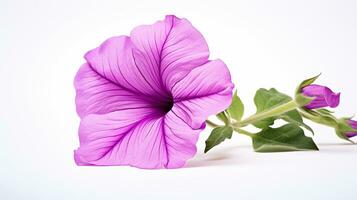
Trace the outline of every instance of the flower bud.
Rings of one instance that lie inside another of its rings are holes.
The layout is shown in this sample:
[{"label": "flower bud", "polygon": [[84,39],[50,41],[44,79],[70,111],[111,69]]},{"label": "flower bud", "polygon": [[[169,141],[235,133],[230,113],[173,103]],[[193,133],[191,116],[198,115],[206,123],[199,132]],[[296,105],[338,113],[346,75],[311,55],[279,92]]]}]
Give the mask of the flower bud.
[{"label": "flower bud", "polygon": [[319,108],[328,107],[334,108],[338,106],[340,101],[340,93],[334,93],[329,87],[313,84],[305,86],[301,89],[301,93],[306,96],[310,97],[314,97],[314,98],[309,104],[305,105],[306,108],[311,109],[315,109]]},{"label": "flower bud", "polygon": [[356,136],[357,136],[357,126],[357,121],[353,120],[348,120],[348,124],[354,129],[356,130],[356,131],[352,131],[348,132],[345,133],[346,137],[350,138]]}]

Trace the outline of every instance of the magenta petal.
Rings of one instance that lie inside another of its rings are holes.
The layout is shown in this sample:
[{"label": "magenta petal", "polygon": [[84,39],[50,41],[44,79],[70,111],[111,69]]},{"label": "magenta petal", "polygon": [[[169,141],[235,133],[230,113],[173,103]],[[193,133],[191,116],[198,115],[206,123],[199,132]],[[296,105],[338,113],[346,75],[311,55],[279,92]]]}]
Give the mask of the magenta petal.
[{"label": "magenta petal", "polygon": [[[161,98],[167,96],[167,95],[160,85],[162,83],[152,73],[151,68],[149,68],[134,57],[135,48],[132,43],[129,37],[125,36],[121,36],[117,37],[113,37],[108,39],[98,47],[88,52],[85,56],[87,61],[94,71],[104,78],[126,90],[133,92],[131,93],[143,94]],[[156,65],[156,71],[158,70]]]},{"label": "magenta petal", "polygon": [[200,133],[205,127],[205,123],[200,127],[193,129],[189,126],[181,119],[171,111],[165,117],[165,122],[164,131],[166,136],[165,141],[167,149],[168,162],[165,168],[178,168],[184,166],[187,160],[191,158],[195,155],[197,150],[196,147],[196,143],[198,139]]},{"label": "magenta petal", "polygon": [[207,62],[209,54],[209,50],[206,41],[198,30],[194,28],[188,20],[169,15],[163,21],[159,21],[152,25],[143,25],[135,28],[131,33],[131,39],[137,50],[135,56],[138,61],[149,68],[152,73],[152,76],[157,76],[157,78],[161,80],[167,91],[172,85],[186,75],[194,68]]},{"label": "magenta petal", "polygon": [[357,121],[353,120],[348,120],[349,125],[354,129],[356,129],[357,131]]},{"label": "magenta petal", "polygon": [[348,138],[354,137],[357,136],[357,132],[347,132],[346,135]]},{"label": "magenta petal", "polygon": [[184,78],[172,87],[172,92],[174,100],[173,112],[181,118],[193,128],[198,128],[204,123],[208,116],[214,114],[218,113],[226,109],[230,105],[232,97],[232,90],[234,86],[231,81],[231,77],[228,69],[224,63],[220,60],[214,60],[216,61],[211,61],[201,66],[194,69]]},{"label": "magenta petal", "polygon": [[152,169],[159,168],[175,168],[183,166],[187,159],[191,158],[196,152],[195,145],[197,141],[199,132],[204,128],[193,130],[173,114],[169,113],[165,116],[160,117],[149,114],[153,111],[149,109],[139,110],[131,110],[114,112],[103,115],[90,115],[82,119],[79,132],[81,145],[79,149],[75,151],[75,160],[78,165],[127,165],[142,168],[148,168]]},{"label": "magenta petal", "polygon": [[79,149],[75,151],[75,156],[77,164],[85,165],[90,164],[95,164],[95,162],[103,157],[110,152],[113,147],[121,140],[123,139],[128,132],[144,119],[155,113],[155,109],[145,108],[140,109],[132,109],[112,112],[110,113],[101,115],[93,114],[88,115],[82,118],[79,129],[79,133],[80,145]]},{"label": "magenta petal", "polygon": [[327,107],[327,106],[333,108],[337,107],[339,105],[340,97],[340,93],[334,93],[332,90],[325,86],[317,85],[313,84],[307,86],[302,89],[302,93],[307,96],[311,97],[315,97],[316,98],[307,105],[305,107],[309,109],[313,109]]},{"label": "magenta petal", "polygon": [[123,89],[114,83],[104,78],[98,74],[87,64],[83,64],[77,73],[74,83],[76,90],[76,106],[78,115],[81,117],[85,116],[89,114],[103,114],[119,110],[122,110],[134,108],[144,108],[151,107],[150,103],[140,95],[135,94]]}]

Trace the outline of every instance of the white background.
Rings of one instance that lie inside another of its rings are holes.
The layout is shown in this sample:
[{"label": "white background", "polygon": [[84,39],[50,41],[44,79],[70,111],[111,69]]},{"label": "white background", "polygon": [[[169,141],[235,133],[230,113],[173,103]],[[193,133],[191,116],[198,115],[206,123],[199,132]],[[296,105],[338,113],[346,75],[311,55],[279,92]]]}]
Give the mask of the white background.
[{"label": "white background", "polygon": [[86,51],[92,49],[111,36],[127,34],[137,25],[153,23],[164,18],[165,14],[172,14],[189,19],[204,35],[210,47],[212,59],[221,58],[229,67],[240,95],[246,104],[248,115],[255,112],[252,99],[257,87],[274,87],[291,95],[300,80],[323,72],[319,83],[328,85],[335,91],[342,92],[340,105],[336,112],[339,116],[348,116],[357,111],[356,75],[357,71],[357,2],[345,0],[251,1],[226,0],[208,1],[135,1],[131,0],[119,1],[54,1],[50,0],[8,1],[0,0],[0,199],[6,200],[37,199],[105,199],[293,199],[357,199],[357,145],[350,145],[335,136],[333,130],[315,125],[316,134],[314,138],[320,148],[320,152],[300,152],[264,154],[253,152],[248,138],[238,135],[204,155],[204,141],[208,136],[209,128],[201,134],[196,157],[190,160],[185,168],[173,170],[143,170],[127,167],[77,167],[72,159],[73,152],[78,146],[77,128],[80,121],[75,112],[73,78],[80,65],[84,62],[83,56]]}]

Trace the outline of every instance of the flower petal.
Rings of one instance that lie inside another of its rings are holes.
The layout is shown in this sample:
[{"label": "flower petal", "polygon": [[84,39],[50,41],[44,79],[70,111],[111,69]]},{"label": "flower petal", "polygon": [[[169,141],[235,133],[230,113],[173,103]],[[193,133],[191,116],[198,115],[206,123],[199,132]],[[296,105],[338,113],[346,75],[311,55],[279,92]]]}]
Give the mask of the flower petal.
[{"label": "flower petal", "polygon": [[167,96],[161,88],[156,76],[149,71],[147,66],[143,65],[134,57],[134,47],[129,37],[125,36],[121,36],[117,37],[113,37],[108,39],[98,47],[86,53],[85,58],[94,71],[104,78],[118,85],[124,89],[140,95],[144,94],[147,95],[161,98]]},{"label": "flower petal", "polygon": [[353,137],[357,136],[357,132],[347,132],[346,135],[346,137],[350,138]]},{"label": "flower petal", "polygon": [[338,106],[339,105],[340,97],[340,93],[334,93],[329,87],[313,84],[307,86],[302,89],[302,93],[307,96],[314,97],[316,98],[307,105],[305,107],[309,109],[313,109],[325,107],[330,106],[328,107],[334,108]]},{"label": "flower petal", "polygon": [[348,120],[349,125],[354,129],[356,129],[357,131],[357,121],[353,120]]},{"label": "flower petal", "polygon": [[138,95],[123,89],[121,87],[107,79],[106,79],[97,73],[87,64],[83,64],[77,73],[74,82],[75,87],[76,91],[76,104],[77,112],[80,117],[83,117],[89,114],[102,114],[111,112],[119,110],[124,110],[134,108],[146,108],[151,107],[150,102],[142,98],[142,95]]},{"label": "flower petal", "polygon": [[128,165],[140,168],[147,168],[151,169],[160,168],[175,168],[183,166],[187,159],[191,158],[196,152],[195,145],[197,141],[199,132],[201,132],[204,126],[199,129],[193,130],[174,114],[170,113],[161,117],[156,115],[152,115],[150,110],[127,110],[114,112],[103,115],[89,115],[82,119],[79,131],[81,144],[79,149],[75,151],[75,160],[78,165]]},{"label": "flower petal", "polygon": [[135,51],[135,56],[138,61],[137,62],[149,67],[148,68],[152,74],[156,76],[168,91],[174,83],[181,79],[194,68],[207,62],[209,54],[209,50],[206,41],[198,30],[194,28],[188,20],[184,19],[180,19],[171,15],[166,17],[165,20],[156,23],[152,25],[144,25],[136,27],[131,33],[131,39],[138,51]]},{"label": "flower petal", "polygon": [[205,124],[201,124],[201,126],[193,129],[184,121],[171,111],[165,115],[165,120],[164,132],[165,134],[165,141],[167,149],[168,162],[167,163],[166,168],[178,168],[184,166],[187,160],[191,158],[195,155],[197,150],[196,148],[196,144],[199,137],[199,133],[205,128]]},{"label": "flower petal", "polygon": [[81,165],[94,164],[93,161],[99,160],[106,154],[110,153],[112,147],[118,143],[129,131],[144,119],[150,117],[154,112],[154,110],[149,108],[143,108],[139,109],[133,109],[123,110],[101,115],[95,114],[88,115],[82,118],[79,129],[80,148],[75,151],[75,159],[77,164]]},{"label": "flower petal", "polygon": [[226,109],[230,105],[232,97],[232,90],[234,86],[231,81],[231,77],[228,69],[222,60],[214,60],[216,61],[211,61],[199,67],[194,69],[183,79],[175,84],[172,89],[172,93],[174,101],[174,105],[172,111],[194,129],[200,127],[205,121],[209,115],[218,113]]}]

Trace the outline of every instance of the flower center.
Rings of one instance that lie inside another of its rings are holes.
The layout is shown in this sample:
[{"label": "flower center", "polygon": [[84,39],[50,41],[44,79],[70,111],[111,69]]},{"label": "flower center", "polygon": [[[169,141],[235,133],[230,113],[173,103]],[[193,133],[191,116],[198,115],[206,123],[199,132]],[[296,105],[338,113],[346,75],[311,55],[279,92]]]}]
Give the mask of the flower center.
[{"label": "flower center", "polygon": [[174,103],[172,98],[171,97],[168,101],[164,102],[163,107],[162,105],[162,110],[165,114],[169,112],[172,108],[173,107],[173,103]]},{"label": "flower center", "polygon": [[164,114],[168,113],[172,108],[174,103],[172,96],[167,97],[165,100],[162,100],[158,102],[154,103],[155,104],[154,107],[157,107],[158,111],[159,109],[161,113]]}]

